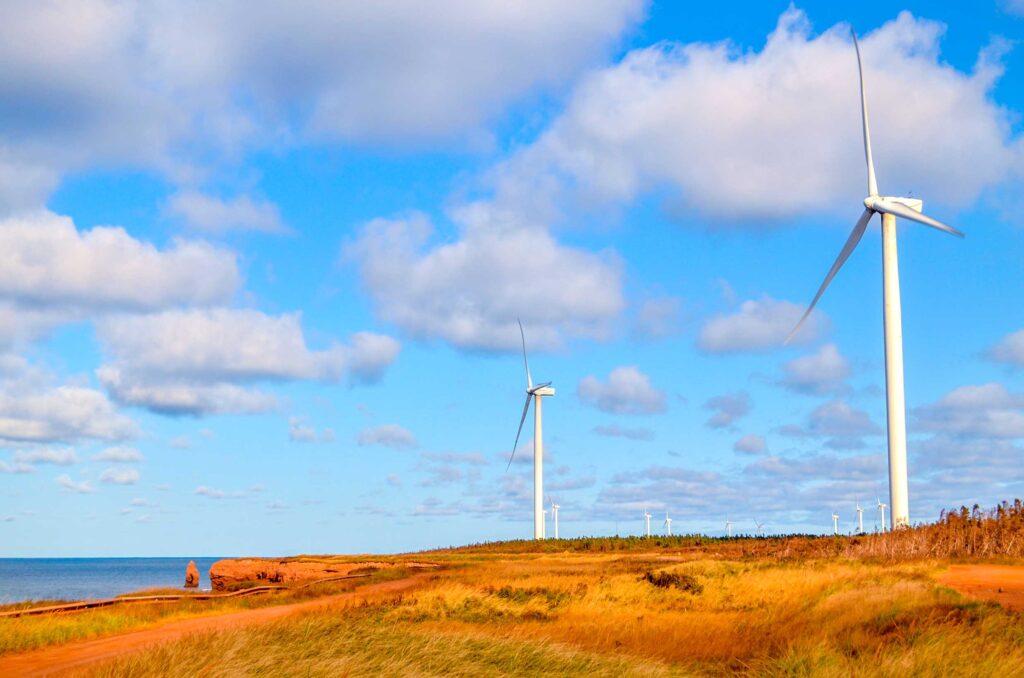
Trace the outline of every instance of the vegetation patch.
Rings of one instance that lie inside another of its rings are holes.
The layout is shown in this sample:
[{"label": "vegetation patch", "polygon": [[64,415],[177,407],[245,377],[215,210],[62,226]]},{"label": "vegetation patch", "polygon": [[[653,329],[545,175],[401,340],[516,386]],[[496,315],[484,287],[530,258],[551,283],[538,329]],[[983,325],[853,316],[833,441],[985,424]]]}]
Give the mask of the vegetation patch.
[{"label": "vegetation patch", "polygon": [[654,572],[648,571],[643,575],[642,579],[655,586],[661,588],[675,588],[685,592],[697,595],[703,593],[704,587],[693,575],[671,572]]}]

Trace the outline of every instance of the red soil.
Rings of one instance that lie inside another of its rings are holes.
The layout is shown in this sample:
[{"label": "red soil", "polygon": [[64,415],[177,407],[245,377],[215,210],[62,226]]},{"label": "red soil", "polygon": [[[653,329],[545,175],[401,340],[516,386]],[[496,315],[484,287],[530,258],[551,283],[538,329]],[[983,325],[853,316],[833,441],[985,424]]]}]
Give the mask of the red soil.
[{"label": "red soil", "polygon": [[369,585],[352,592],[291,604],[174,621],[148,628],[105,637],[68,643],[0,657],[0,676],[11,678],[22,676],[52,676],[83,668],[91,664],[112,660],[154,645],[179,639],[187,635],[229,630],[251,625],[271,622],[296,613],[327,606],[347,607],[369,599],[407,591],[420,585],[429,574],[424,573],[405,579]]},{"label": "red soil", "polygon": [[1016,611],[1024,610],[1024,567],[1018,566],[974,565],[952,565],[949,570],[938,577],[938,581],[970,597],[996,602],[1008,609]]}]

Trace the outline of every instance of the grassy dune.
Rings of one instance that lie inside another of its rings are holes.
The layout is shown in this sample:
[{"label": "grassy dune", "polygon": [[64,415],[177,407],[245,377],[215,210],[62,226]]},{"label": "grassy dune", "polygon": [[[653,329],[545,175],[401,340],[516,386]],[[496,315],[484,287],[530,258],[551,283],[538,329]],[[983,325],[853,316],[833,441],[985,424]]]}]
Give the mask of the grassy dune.
[{"label": "grassy dune", "polygon": [[776,561],[687,560],[665,554],[473,556],[464,552],[449,559],[450,567],[414,594],[383,601],[358,610],[311,613],[260,627],[190,638],[101,667],[91,675],[381,675],[663,675],[813,675],[834,676],[979,675],[1024,675],[1024,622],[993,604],[971,602],[934,582],[933,575],[944,567],[940,562]]}]

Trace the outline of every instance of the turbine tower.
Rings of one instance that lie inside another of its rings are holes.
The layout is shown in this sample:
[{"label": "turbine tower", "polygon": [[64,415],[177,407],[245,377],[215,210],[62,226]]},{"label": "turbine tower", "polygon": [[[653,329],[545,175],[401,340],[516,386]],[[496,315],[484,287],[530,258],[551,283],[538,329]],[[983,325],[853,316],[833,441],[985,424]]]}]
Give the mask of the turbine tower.
[{"label": "turbine tower", "polygon": [[838,523],[839,515],[833,511],[832,517],[833,523],[834,535],[838,536],[839,532],[838,527]]},{"label": "turbine tower", "polygon": [[535,425],[534,436],[534,539],[544,539],[545,523],[543,504],[543,448],[542,425],[542,397],[555,395],[555,389],[551,388],[551,381],[534,386],[529,368],[525,342],[525,336],[521,322],[519,322],[527,380],[526,400],[511,456],[506,471],[510,468],[517,446],[520,435],[532,401],[534,402]]},{"label": "turbine tower", "polygon": [[558,517],[558,512],[561,506],[554,502],[554,500],[548,497],[551,507],[551,511],[553,519],[554,531],[554,538],[559,540]]},{"label": "turbine tower", "polygon": [[863,523],[863,513],[864,509],[859,506],[859,502],[857,502],[856,507],[856,511],[858,515],[858,534],[864,534]]},{"label": "turbine tower", "polygon": [[645,507],[643,510],[643,517],[645,520],[645,531],[646,537],[651,537],[650,525],[652,514],[649,513]]},{"label": "turbine tower", "polygon": [[881,532],[886,532],[885,509],[888,505],[881,502],[880,499],[876,499],[878,508],[880,513]]},{"label": "turbine tower", "polygon": [[814,308],[829,284],[857,246],[874,214],[881,213],[882,233],[884,335],[890,500],[893,526],[898,528],[909,526],[903,355],[900,299],[896,231],[896,217],[926,225],[962,238],[961,232],[922,213],[923,202],[916,198],[879,196],[873,163],[863,71],[857,37],[853,34],[860,78],[863,137],[867,170],[868,196],[863,200],[864,210],[848,239],[807,310],[790,335],[791,339]]},{"label": "turbine tower", "polygon": [[666,528],[666,532],[667,536],[672,536],[672,530],[671,526],[672,524],[672,520],[669,516],[668,512],[666,510],[666,515],[664,523],[664,527]]},{"label": "turbine tower", "polygon": [[765,524],[765,523],[758,522],[755,520],[757,535],[759,536],[763,536],[763,528]]},{"label": "turbine tower", "polygon": [[727,518],[727,520],[725,524],[726,530],[726,536],[728,537],[732,537],[732,533],[731,528],[733,524],[731,520]]}]

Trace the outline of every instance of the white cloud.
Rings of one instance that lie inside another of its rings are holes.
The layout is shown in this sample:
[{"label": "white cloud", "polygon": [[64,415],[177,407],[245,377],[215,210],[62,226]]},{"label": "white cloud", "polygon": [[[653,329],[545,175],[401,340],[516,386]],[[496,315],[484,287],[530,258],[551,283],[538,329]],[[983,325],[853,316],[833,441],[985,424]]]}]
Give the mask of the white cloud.
[{"label": "white cloud", "polygon": [[324,428],[321,433],[317,433],[316,429],[306,423],[305,419],[293,416],[289,418],[288,422],[289,426],[289,440],[293,442],[306,443],[330,443],[335,441],[335,435],[333,430],[329,428]]},{"label": "white cloud", "polygon": [[68,474],[62,474],[56,478],[56,482],[63,488],[72,492],[82,494],[91,493],[93,489],[90,483],[86,481],[74,481]]},{"label": "white cloud", "polygon": [[111,361],[97,370],[97,376],[117,401],[169,414],[250,413],[265,412],[277,406],[274,396],[240,386],[233,382],[305,380],[335,381],[346,375],[350,381],[370,382],[378,379],[400,350],[400,343],[389,337],[363,332],[353,334],[351,346],[334,343],[324,350],[311,350],[306,343],[299,313],[271,316],[255,310],[218,308],[169,311],[142,316],[121,316],[104,319],[97,324],[98,336]]},{"label": "white cloud", "polygon": [[141,462],[145,458],[138,449],[125,446],[116,446],[107,448],[92,456],[92,460],[125,463]]},{"label": "white cloud", "polygon": [[885,432],[871,418],[865,411],[854,408],[844,400],[833,400],[816,407],[810,414],[808,420],[808,432],[812,435],[830,437],[834,439],[833,446],[838,447],[860,447],[859,437],[869,435],[877,435]]},{"label": "white cloud", "polygon": [[[805,307],[787,301],[777,300],[765,295],[759,300],[744,301],[737,312],[729,315],[720,314],[708,320],[700,330],[697,345],[701,351],[714,354],[752,352],[761,352],[780,348],[805,311]],[[828,321],[820,310],[816,309],[793,338],[791,343],[808,343],[820,336],[828,325]]]},{"label": "white cloud", "polygon": [[783,365],[784,376],[781,384],[789,389],[797,392],[816,395],[841,393],[847,389],[845,381],[851,372],[849,363],[833,342],[822,346],[814,353],[797,358]]},{"label": "white cloud", "polygon": [[26,474],[34,472],[34,467],[29,464],[21,462],[10,463],[0,460],[0,473],[9,474]]},{"label": "white cloud", "polygon": [[116,441],[133,437],[138,431],[133,421],[119,412],[103,393],[86,387],[65,385],[41,390],[20,390],[7,384],[0,393],[0,439],[29,442],[70,442],[83,439]]},{"label": "white cloud", "polygon": [[1008,335],[990,349],[989,354],[992,359],[1001,362],[1020,367],[1024,367],[1024,330],[1019,330]]},{"label": "white cloud", "polygon": [[577,394],[582,401],[604,412],[635,415],[660,413],[667,409],[665,392],[651,386],[649,376],[643,373],[635,366],[624,366],[613,369],[609,374],[607,382],[603,383],[594,376],[587,376],[580,380],[577,387]]},{"label": "white cloud", "polygon": [[626,428],[615,425],[601,425],[593,428],[592,431],[597,434],[602,436],[623,438],[633,440],[652,440],[654,437],[654,432],[646,428]]},{"label": "white cloud", "polygon": [[735,442],[733,447],[734,451],[749,454],[762,454],[767,452],[766,439],[762,436],[753,434],[749,434],[742,437]]},{"label": "white cloud", "polygon": [[176,240],[164,251],[134,238],[120,227],[96,227],[86,231],[78,231],[70,218],[47,212],[37,212],[0,221],[0,252],[4,253],[0,265],[0,298],[34,310],[38,307],[69,311],[114,309],[151,310],[182,304],[208,305],[229,300],[241,284],[235,254],[200,241]]},{"label": "white cloud", "polygon": [[193,447],[193,443],[190,437],[186,435],[181,435],[173,438],[169,441],[170,446],[176,449],[190,449]]},{"label": "white cloud", "polygon": [[94,164],[151,167],[177,178],[201,174],[189,161],[215,163],[236,158],[243,149],[291,145],[314,137],[389,144],[470,138],[512,101],[565,82],[602,55],[643,15],[641,0],[602,0],[582,6],[567,0],[502,4],[458,0],[438,12],[422,12],[417,4],[401,1],[365,5],[306,1],[253,10],[250,3],[234,0],[192,4],[67,0],[9,6],[0,29],[0,61],[13,76],[0,81],[0,100],[6,102],[0,122],[0,210],[41,204],[62,173]]},{"label": "white cloud", "polygon": [[726,428],[730,426],[736,421],[749,413],[752,407],[752,402],[749,394],[743,390],[738,392],[714,397],[710,399],[705,403],[704,407],[715,412],[704,424],[711,428]]},{"label": "white cloud", "polygon": [[225,498],[226,494],[223,490],[212,488],[202,485],[195,488],[194,494],[200,496],[204,496],[215,499]]},{"label": "white cloud", "polygon": [[214,234],[221,234],[231,231],[242,231],[247,230],[279,234],[289,231],[281,219],[277,205],[264,200],[255,200],[247,195],[238,195],[229,199],[221,199],[192,190],[184,190],[170,197],[166,210],[169,214],[181,220],[192,229]]},{"label": "white cloud", "polygon": [[104,470],[100,476],[100,481],[108,484],[125,485],[131,485],[137,483],[140,478],[140,474],[138,470],[130,468],[116,467],[112,467]]},{"label": "white cloud", "polygon": [[664,338],[679,332],[682,301],[680,298],[671,296],[662,296],[645,299],[639,303],[633,318],[633,331],[636,336],[658,339]]},{"label": "white cloud", "polygon": [[531,349],[558,348],[570,337],[604,338],[611,332],[611,322],[624,308],[621,286],[621,265],[617,256],[561,246],[546,231],[525,223],[513,214],[496,214],[483,204],[463,208],[453,217],[462,230],[460,239],[428,246],[433,228],[422,214],[394,220],[377,219],[367,224],[358,240],[346,249],[345,256],[359,264],[363,284],[375,303],[377,315],[421,339],[441,339],[463,349],[518,351],[520,344],[517,317],[523,321]]},{"label": "white cloud", "polygon": [[66,466],[73,465],[79,462],[79,458],[73,449],[69,448],[58,449],[52,448],[40,448],[42,449],[24,450],[15,452],[13,459],[14,463],[33,464],[49,464],[61,466]]},{"label": "white cloud", "polygon": [[403,448],[412,448],[417,446],[417,441],[411,432],[397,424],[388,424],[364,429],[358,435],[357,442],[361,446],[379,445],[396,449]]},{"label": "white cloud", "polygon": [[934,404],[918,408],[914,412],[919,426],[927,430],[969,436],[978,436],[988,438],[1024,438],[1024,395],[1009,392],[1001,383],[963,386],[955,389]]},{"label": "white cloud", "polygon": [[[811,212],[843,214],[851,227],[866,188],[855,55],[847,25],[839,24],[816,36],[802,11],[788,9],[760,51],[745,50],[728,43],[661,43],[629,52],[617,65],[593,71],[578,84],[563,113],[541,137],[494,172],[502,204],[566,203],[566,193],[594,210],[627,203],[646,193],[668,193],[677,213],[694,212],[725,225],[748,227],[775,223]],[[1010,112],[996,104],[990,95],[1004,68],[997,62],[1004,43],[997,40],[980,54],[973,72],[961,73],[940,58],[941,24],[904,13],[861,37],[879,184],[891,193],[912,185],[916,194],[943,205],[968,205],[987,189],[1013,179],[1021,163],[1021,140],[1014,134]]]}]

